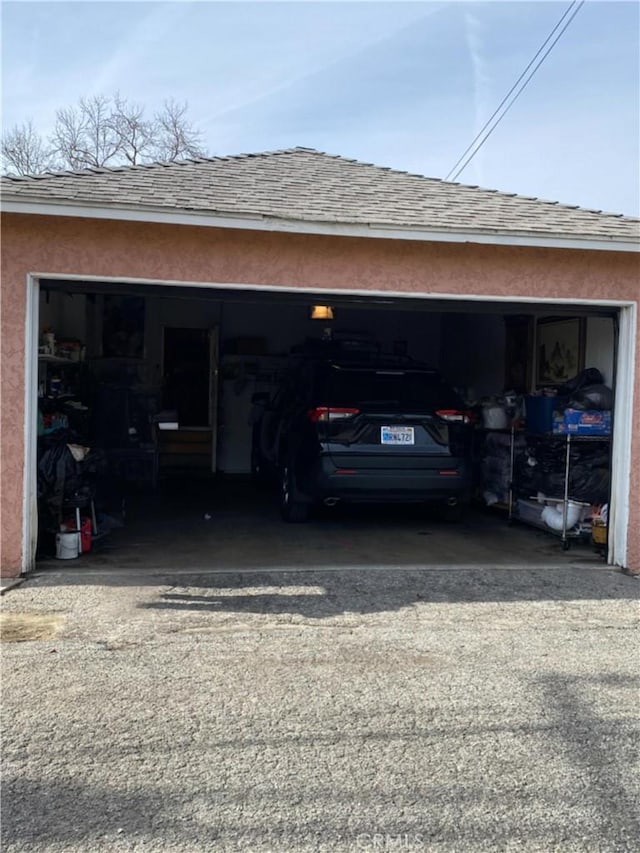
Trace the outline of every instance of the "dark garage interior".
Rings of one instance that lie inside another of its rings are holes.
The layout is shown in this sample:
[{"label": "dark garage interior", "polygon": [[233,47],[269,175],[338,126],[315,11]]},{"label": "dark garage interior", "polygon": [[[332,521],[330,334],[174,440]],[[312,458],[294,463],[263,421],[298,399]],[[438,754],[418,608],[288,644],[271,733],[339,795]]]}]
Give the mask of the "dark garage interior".
[{"label": "dark garage interior", "polygon": [[[527,565],[606,556],[616,336],[616,315],[552,306],[265,290],[46,280],[40,281],[38,380],[38,558],[40,567],[71,565],[77,568],[228,569],[449,565]],[[329,347],[385,356],[402,364],[423,364],[437,370],[455,390],[470,415],[472,501],[454,524],[429,503],[315,505],[306,524],[284,524],[278,510],[278,489],[252,478],[252,441],[256,420],[256,400],[273,399],[294,358]]]}]

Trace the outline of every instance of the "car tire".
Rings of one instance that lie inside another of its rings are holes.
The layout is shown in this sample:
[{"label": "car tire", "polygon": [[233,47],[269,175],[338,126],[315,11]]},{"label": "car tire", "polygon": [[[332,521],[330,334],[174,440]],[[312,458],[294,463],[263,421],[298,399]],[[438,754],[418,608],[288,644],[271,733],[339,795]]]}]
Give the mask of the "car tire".
[{"label": "car tire", "polygon": [[282,519],[287,522],[292,523],[301,523],[308,520],[310,513],[310,506],[309,502],[302,499],[296,482],[292,464],[287,464],[281,469],[280,486],[280,510]]}]

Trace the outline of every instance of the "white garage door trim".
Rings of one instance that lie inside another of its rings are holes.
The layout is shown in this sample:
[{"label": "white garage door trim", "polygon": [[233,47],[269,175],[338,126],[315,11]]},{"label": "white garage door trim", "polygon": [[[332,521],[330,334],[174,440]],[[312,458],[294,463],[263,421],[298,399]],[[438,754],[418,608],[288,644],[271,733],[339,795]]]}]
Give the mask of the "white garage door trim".
[{"label": "white garage door trim", "polygon": [[25,449],[23,480],[22,573],[30,572],[34,567],[37,542],[37,390],[38,344],[39,280],[45,278],[49,280],[150,285],[204,289],[245,290],[279,293],[308,293],[315,296],[335,295],[422,299],[426,301],[485,302],[530,305],[550,305],[584,307],[606,307],[620,312],[618,350],[616,370],[616,404],[613,436],[611,510],[608,563],[627,568],[627,539],[630,505],[631,462],[637,314],[637,302],[601,299],[558,299],[435,293],[426,294],[411,292],[329,288],[306,288],[267,286],[238,283],[211,283],[114,277],[48,274],[39,272],[27,275],[25,346],[25,422],[24,427]]},{"label": "white garage door trim", "polygon": [[631,463],[634,410],[634,397],[637,315],[637,303],[621,306],[619,314],[619,329],[616,373],[615,400],[611,481],[611,513],[609,521],[609,544],[608,563],[628,568],[627,557],[627,539],[630,509]]}]

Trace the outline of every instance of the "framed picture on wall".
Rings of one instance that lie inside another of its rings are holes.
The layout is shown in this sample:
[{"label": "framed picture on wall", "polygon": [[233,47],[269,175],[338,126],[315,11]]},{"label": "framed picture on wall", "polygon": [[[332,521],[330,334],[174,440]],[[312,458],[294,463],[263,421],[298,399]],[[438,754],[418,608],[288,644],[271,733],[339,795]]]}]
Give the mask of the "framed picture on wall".
[{"label": "framed picture on wall", "polygon": [[538,321],[536,329],[536,382],[537,386],[560,385],[572,378],[584,368],[585,330],[585,320],[578,318],[549,318]]}]

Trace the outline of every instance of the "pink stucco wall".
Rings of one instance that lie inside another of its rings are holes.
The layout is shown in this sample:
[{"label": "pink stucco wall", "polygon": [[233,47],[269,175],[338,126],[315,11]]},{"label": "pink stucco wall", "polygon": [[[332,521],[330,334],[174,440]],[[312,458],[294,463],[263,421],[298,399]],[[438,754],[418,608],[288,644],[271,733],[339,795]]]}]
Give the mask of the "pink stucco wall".
[{"label": "pink stucco wall", "polygon": [[[2,219],[2,309],[1,332],[2,370],[2,458],[1,505],[2,515],[1,566],[3,575],[12,576],[20,572],[21,560],[24,441],[24,353],[26,276],[29,272],[186,281],[404,291],[413,293],[582,298],[640,299],[638,256],[624,253],[415,242],[286,234],[54,217],[5,214]],[[640,430],[634,434],[628,567],[640,572]],[[635,420],[640,423],[640,347],[636,355]]]}]

